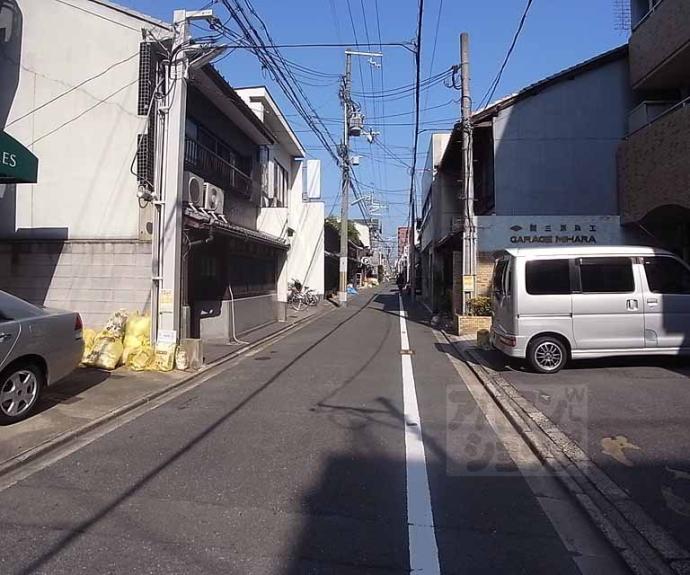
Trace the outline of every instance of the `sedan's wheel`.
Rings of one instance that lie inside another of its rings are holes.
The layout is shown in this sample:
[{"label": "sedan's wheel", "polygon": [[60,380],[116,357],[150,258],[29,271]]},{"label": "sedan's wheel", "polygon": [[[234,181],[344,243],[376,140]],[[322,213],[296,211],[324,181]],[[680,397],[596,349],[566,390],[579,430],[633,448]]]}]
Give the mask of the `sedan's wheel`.
[{"label": "sedan's wheel", "polygon": [[534,370],[540,373],[554,373],[558,371],[565,365],[567,358],[567,350],[564,344],[558,339],[553,337],[546,336],[538,338],[530,344],[528,356],[529,361]]},{"label": "sedan's wheel", "polygon": [[44,381],[44,376],[41,369],[32,364],[11,366],[0,375],[0,424],[4,424],[16,422],[28,417],[38,401]]}]

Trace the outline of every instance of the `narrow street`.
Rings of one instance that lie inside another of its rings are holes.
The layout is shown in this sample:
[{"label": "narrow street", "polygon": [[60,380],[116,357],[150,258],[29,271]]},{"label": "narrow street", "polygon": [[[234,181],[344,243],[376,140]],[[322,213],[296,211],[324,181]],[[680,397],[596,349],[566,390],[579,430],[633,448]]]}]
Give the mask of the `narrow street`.
[{"label": "narrow street", "polygon": [[352,573],[626,573],[625,566],[556,481],[548,475],[470,378],[441,335],[428,326],[429,315],[420,307],[410,308],[408,319],[401,321],[398,294],[388,286],[357,295],[346,310],[336,310],[265,348],[254,351],[213,379],[124,425],[58,461],[46,465],[0,492],[0,546],[1,573],[230,573],[247,574]]}]

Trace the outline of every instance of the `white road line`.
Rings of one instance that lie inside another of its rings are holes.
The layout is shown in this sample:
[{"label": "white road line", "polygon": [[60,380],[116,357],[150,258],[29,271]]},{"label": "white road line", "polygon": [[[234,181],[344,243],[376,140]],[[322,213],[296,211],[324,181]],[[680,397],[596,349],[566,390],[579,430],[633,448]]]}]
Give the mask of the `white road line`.
[{"label": "white road line", "polygon": [[407,515],[409,546],[409,561],[411,573],[440,574],[439,558],[434,525],[422,430],[411,358],[409,351],[409,342],[406,323],[406,314],[401,296],[399,295],[402,375],[403,387],[403,406],[405,426],[405,433],[407,496]]}]

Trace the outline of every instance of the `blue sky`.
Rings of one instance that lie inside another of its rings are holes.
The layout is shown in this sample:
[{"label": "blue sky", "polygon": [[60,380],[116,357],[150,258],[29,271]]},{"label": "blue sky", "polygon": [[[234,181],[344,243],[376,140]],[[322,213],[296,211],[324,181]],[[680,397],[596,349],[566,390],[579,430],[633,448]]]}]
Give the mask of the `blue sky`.
[{"label": "blue sky", "polygon": [[[617,29],[613,0],[535,0],[524,28],[494,98],[499,98],[546,76],[626,42],[627,34]],[[451,0],[425,0],[422,40],[422,79],[430,75],[433,54],[433,75],[459,62],[459,33],[469,31],[471,42],[471,76],[473,100],[477,103],[486,92],[502,61],[527,0],[485,0],[478,2]],[[360,42],[378,42],[379,27],[382,42],[401,42],[413,39],[419,0],[252,0],[277,43],[306,43],[353,42],[355,31]],[[361,164],[355,169],[360,183],[379,191],[388,203],[388,213],[382,215],[385,236],[393,236],[396,225],[402,225],[408,217],[407,196],[410,183],[409,168],[412,158],[413,134],[413,98],[356,98],[364,108],[367,126],[381,132],[380,139],[397,158],[378,145],[369,145],[363,137],[353,140],[356,152],[361,154]],[[218,64],[219,69],[233,86],[265,84],[279,103],[311,156],[322,160],[322,191],[328,213],[335,204],[339,186],[339,170],[271,79],[264,76],[255,57],[237,49]],[[353,66],[353,92],[370,93],[410,85],[414,80],[413,56],[399,47],[383,47],[382,68],[373,68],[364,57]],[[459,92],[440,83],[422,92],[421,107],[430,109],[423,112],[418,157],[418,168],[423,169],[430,131],[449,131],[459,114]],[[342,114],[338,97],[338,78],[333,76],[305,79],[304,90],[338,142],[342,131]],[[327,74],[343,74],[344,50],[336,48],[283,49],[283,55],[292,61]],[[122,4],[169,21],[175,8],[199,9],[207,0],[117,0]],[[227,19],[228,14],[219,2],[212,8],[221,19]],[[353,206],[350,217],[359,217],[359,210]]]}]

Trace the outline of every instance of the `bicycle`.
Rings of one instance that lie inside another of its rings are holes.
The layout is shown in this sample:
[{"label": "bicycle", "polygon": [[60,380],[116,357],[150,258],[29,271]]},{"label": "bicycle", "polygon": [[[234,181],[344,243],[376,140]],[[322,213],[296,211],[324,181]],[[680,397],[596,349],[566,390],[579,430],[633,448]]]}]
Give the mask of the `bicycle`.
[{"label": "bicycle", "polygon": [[300,311],[308,305],[305,292],[304,293],[302,284],[298,280],[294,280],[288,285],[289,289],[287,299],[288,304],[296,311]]}]

